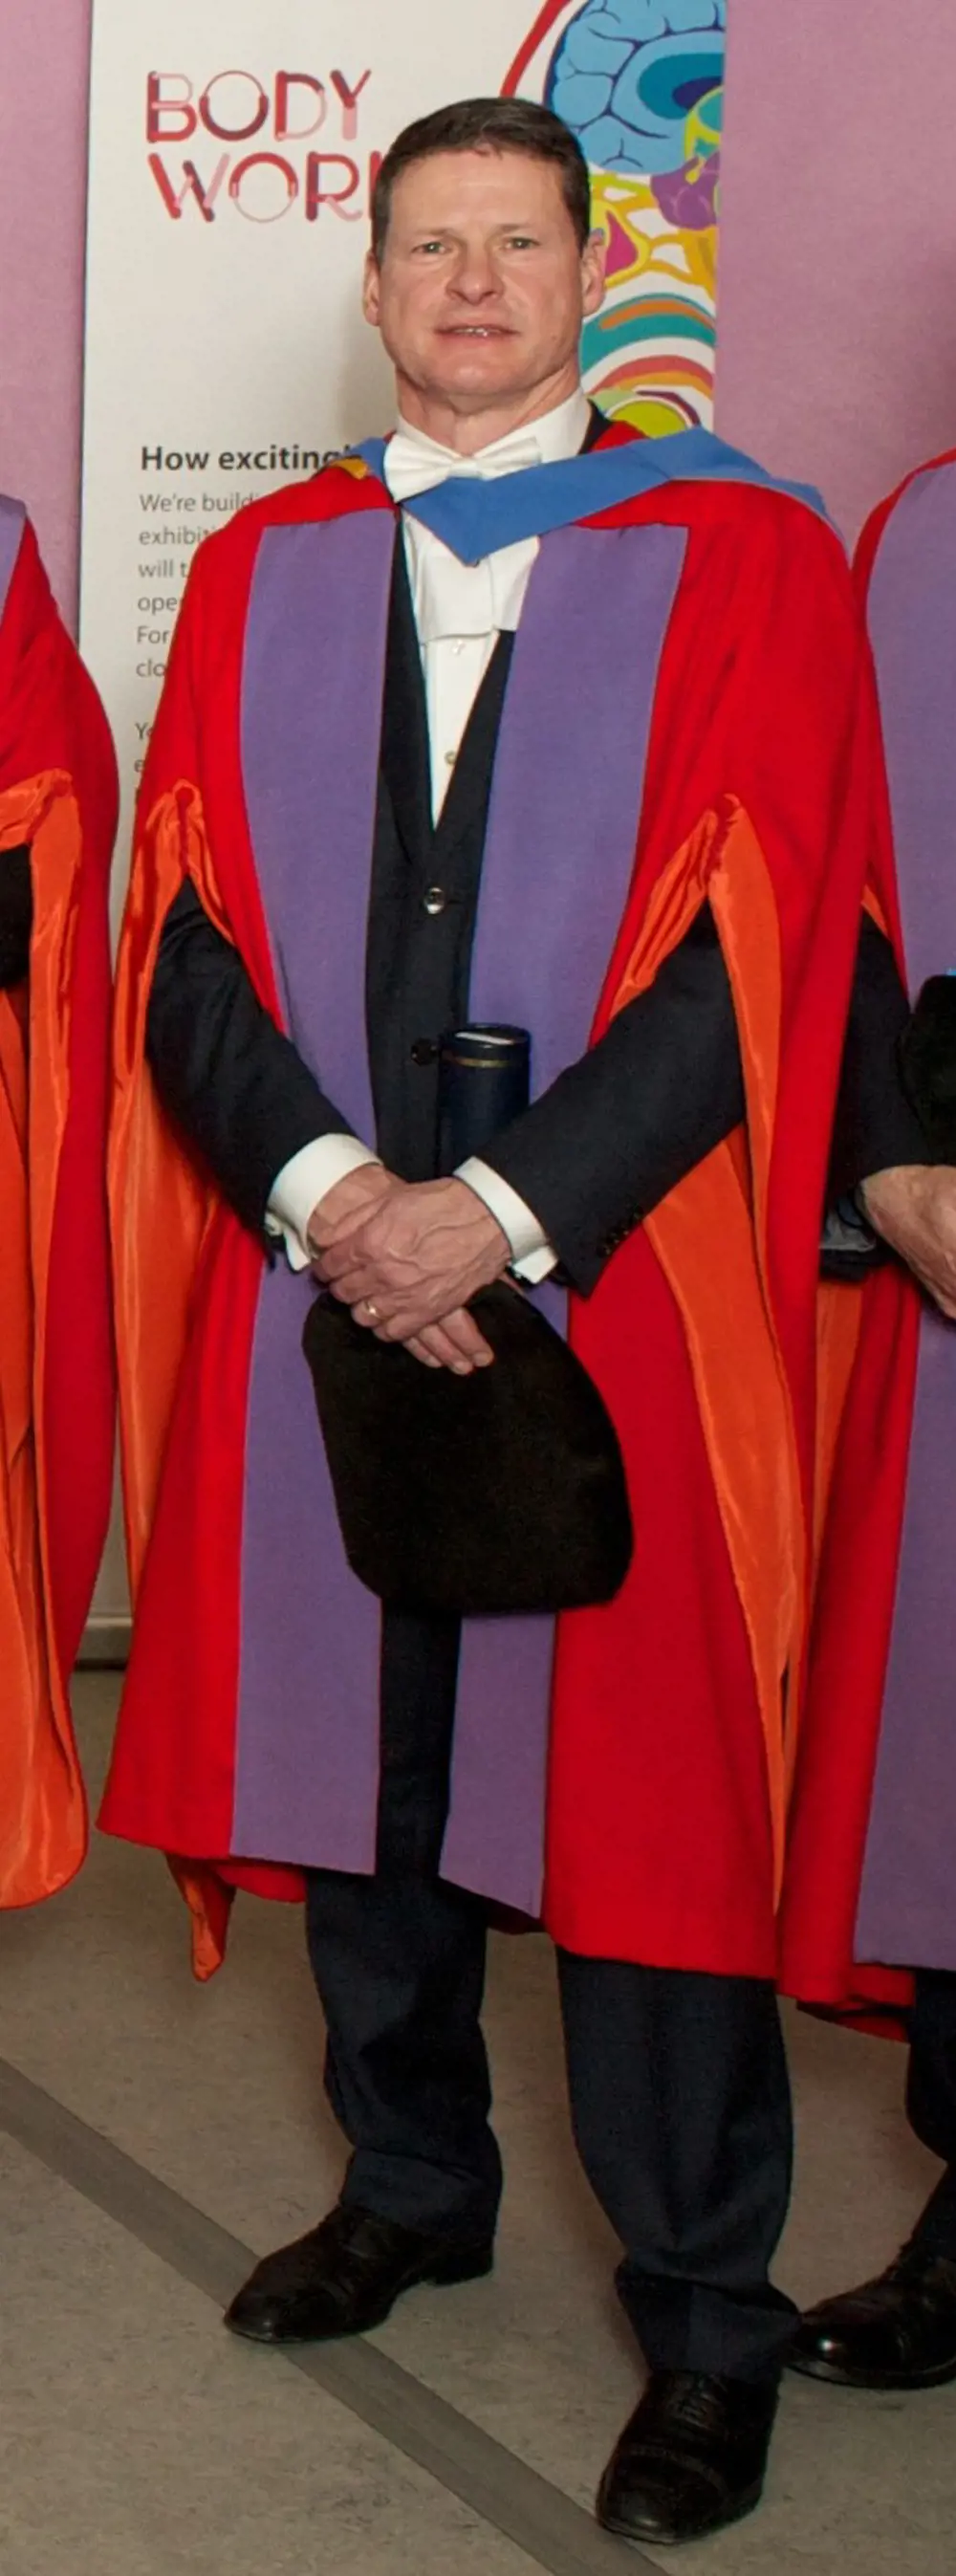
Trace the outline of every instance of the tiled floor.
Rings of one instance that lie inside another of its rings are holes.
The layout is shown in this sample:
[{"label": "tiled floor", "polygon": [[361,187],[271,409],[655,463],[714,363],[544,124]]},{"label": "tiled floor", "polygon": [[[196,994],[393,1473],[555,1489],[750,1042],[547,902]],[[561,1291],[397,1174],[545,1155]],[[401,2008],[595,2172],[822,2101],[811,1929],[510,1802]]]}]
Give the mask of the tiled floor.
[{"label": "tiled floor", "polygon": [[[583,2523],[532,2557],[319,2384],[225,2337],[210,2297],[42,2162],[0,2132],[0,2195],[5,2208],[0,2399],[0,2567],[3,2576],[251,2575],[260,2569],[340,2576],[516,2576],[532,2566],[598,2566]],[[161,1863],[101,1840],[80,1883],[45,1911],[0,1920],[0,2056],[227,2231],[260,2250],[313,2221],[334,2195],[343,2152],[321,2094],[319,2025],[294,1908],[241,1905],[226,1971],[208,1990],[190,1982],[185,1916]],[[498,2268],[486,2283],[408,2298],[374,2341],[381,2353],[580,2505],[588,2505],[603,2459],[637,2389],[636,2360],[609,2290],[614,2246],[578,2170],[567,2130],[550,1956],[542,1940],[495,1941],[487,2017],[508,2180]],[[952,2576],[956,2563],[956,2389],[909,2400],[860,2398],[788,2382],[768,2498],[759,2516],[669,2563],[747,2576]],[[791,2030],[800,2124],[799,2184],[779,2276],[800,2297],[882,2263],[907,2227],[931,2169],[899,2118],[904,2052],[795,2018]],[[83,1675],[76,1708],[92,1777],[101,1761],[116,1691],[112,1678]]]}]

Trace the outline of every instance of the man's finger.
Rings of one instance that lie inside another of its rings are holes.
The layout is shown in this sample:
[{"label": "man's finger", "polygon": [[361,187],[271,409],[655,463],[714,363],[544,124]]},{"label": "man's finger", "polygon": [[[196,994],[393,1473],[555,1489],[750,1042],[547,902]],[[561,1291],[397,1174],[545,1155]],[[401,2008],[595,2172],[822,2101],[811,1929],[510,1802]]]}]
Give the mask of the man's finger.
[{"label": "man's finger", "polygon": [[457,1357],[472,1367],[490,1365],[495,1355],[466,1309],[437,1310],[432,1299],[401,1297],[387,1290],[368,1273],[336,1284],[332,1293],[350,1303],[359,1320],[366,1321],[369,1302],[376,1308],[371,1321],[383,1340],[406,1344],[441,1331],[451,1340]]},{"label": "man's finger", "polygon": [[341,1236],[318,1244],[317,1248],[322,1271],[330,1282],[355,1268],[367,1258],[364,1254],[362,1242],[363,1226],[346,1229]]},{"label": "man's finger", "polygon": [[[442,1367],[458,1375],[472,1375],[476,1363],[444,1324],[430,1324],[413,1338],[418,1349],[426,1353]],[[410,1341],[405,1347],[411,1347]]]},{"label": "man's finger", "polygon": [[[351,1303],[352,1319],[361,1327],[375,1333],[377,1338],[390,1341],[399,1338],[381,1317],[373,1299],[363,1297]],[[351,1302],[342,1298],[340,1302]],[[340,1292],[333,1291],[338,1297]]]},{"label": "man's finger", "polygon": [[[490,1365],[496,1356],[465,1310],[455,1310],[449,1315],[435,1317],[411,1307],[397,1310],[393,1315],[377,1312],[372,1325],[383,1342],[411,1347],[414,1341],[438,1357],[442,1366],[455,1368],[464,1373]],[[367,1321],[367,1302],[363,1300],[358,1319]]]},{"label": "man's finger", "polygon": [[[353,1319],[360,1327],[369,1331],[382,1342],[392,1346],[403,1345],[421,1363],[432,1368],[446,1368],[459,1375],[471,1374],[476,1364],[483,1365],[479,1355],[440,1324],[426,1324],[420,1333],[412,1334],[397,1330],[394,1323],[379,1322],[376,1310],[369,1313],[369,1300],[360,1300],[352,1309]],[[479,1334],[477,1340],[481,1348],[486,1348]]]},{"label": "man's finger", "polygon": [[478,1367],[489,1365],[494,1360],[494,1353],[467,1310],[463,1308],[440,1319],[440,1323],[432,1329],[440,1332],[453,1346],[461,1358]]},{"label": "man's finger", "polygon": [[[363,1266],[336,1278],[326,1278],[325,1283],[336,1298],[355,1309],[365,1300],[379,1302],[379,1292],[374,1273]],[[385,1299],[381,1299],[384,1320]]]}]

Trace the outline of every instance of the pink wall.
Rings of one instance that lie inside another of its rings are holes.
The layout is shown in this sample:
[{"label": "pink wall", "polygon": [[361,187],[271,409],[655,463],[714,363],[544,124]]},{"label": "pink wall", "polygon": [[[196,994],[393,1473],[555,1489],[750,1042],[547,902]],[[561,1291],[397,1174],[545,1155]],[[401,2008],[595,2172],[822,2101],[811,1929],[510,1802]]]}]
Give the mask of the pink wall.
[{"label": "pink wall", "polygon": [[0,487],[25,498],[36,520],[48,567],[65,611],[73,619],[76,605],[87,104],[91,0],[0,0]]},{"label": "pink wall", "polygon": [[956,125],[956,5],[950,0],[779,0],[729,0],[727,147],[723,161],[721,266],[717,370],[717,423],[722,435],[754,451],[768,466],[819,484],[845,534],[852,537],[870,506],[920,459],[956,443],[956,208],[952,168]]}]

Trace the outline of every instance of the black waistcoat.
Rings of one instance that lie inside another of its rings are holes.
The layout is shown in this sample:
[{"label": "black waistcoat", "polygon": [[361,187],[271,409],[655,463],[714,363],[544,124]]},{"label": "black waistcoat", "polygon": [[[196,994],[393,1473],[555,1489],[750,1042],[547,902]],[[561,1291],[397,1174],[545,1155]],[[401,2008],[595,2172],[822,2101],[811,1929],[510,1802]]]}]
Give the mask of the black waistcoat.
[{"label": "black waistcoat", "polygon": [[473,708],[437,826],[432,823],[430,760],[424,682],[403,541],[396,542],[388,629],[380,771],[367,941],[366,1010],[378,1148],[387,1164],[411,1182],[429,1178],[436,1170],[437,1067],[432,1049],[441,1032],[467,1019],[469,973],[496,745],[513,646],[512,635],[500,635]]},{"label": "black waistcoat", "polygon": [[[410,1181],[428,1179],[436,1169],[437,1067],[428,1050],[443,1031],[467,1020],[470,965],[496,747],[514,643],[512,634],[500,636],[471,713],[437,828],[432,824],[430,760],[424,682],[403,540],[397,538],[389,613],[378,800],[367,940],[366,1001],[369,1053],[379,1152],[388,1165]],[[593,405],[581,453],[595,446],[608,424]]]}]

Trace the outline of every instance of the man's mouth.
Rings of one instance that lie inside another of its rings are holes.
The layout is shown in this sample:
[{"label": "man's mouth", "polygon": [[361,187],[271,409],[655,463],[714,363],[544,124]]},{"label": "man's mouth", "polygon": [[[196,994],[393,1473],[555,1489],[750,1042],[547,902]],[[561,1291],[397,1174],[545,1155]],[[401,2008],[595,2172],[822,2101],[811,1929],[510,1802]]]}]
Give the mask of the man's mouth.
[{"label": "man's mouth", "polygon": [[488,325],[457,325],[442,326],[440,335],[488,341],[514,335],[508,326]]}]

